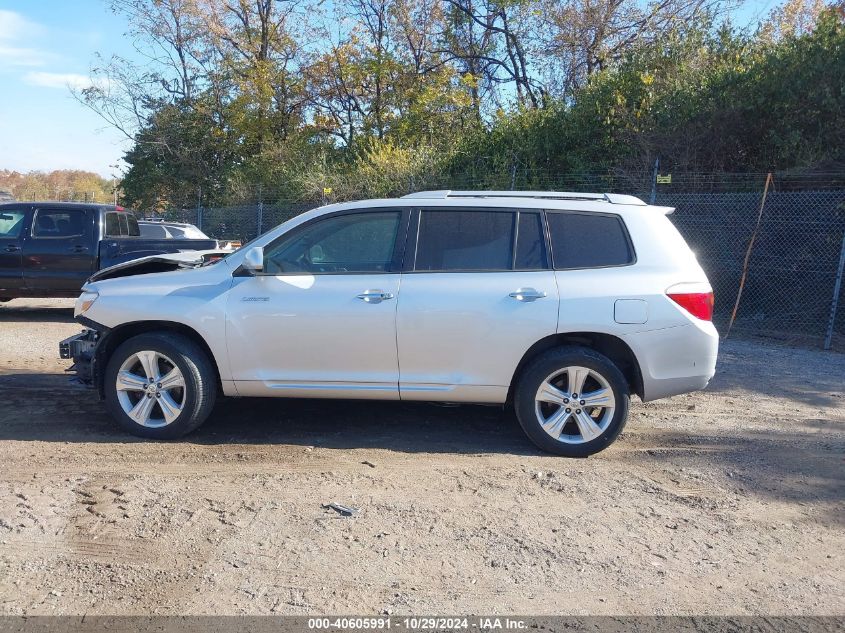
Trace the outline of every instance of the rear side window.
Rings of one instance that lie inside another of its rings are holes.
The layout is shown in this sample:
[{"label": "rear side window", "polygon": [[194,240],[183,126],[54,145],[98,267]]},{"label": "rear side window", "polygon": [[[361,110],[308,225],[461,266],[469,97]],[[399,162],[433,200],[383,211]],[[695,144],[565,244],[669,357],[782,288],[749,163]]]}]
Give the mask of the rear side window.
[{"label": "rear side window", "polygon": [[423,210],[420,214],[415,271],[465,271],[508,270],[512,269],[513,251],[514,221],[515,214],[511,212],[477,211],[455,211]]},{"label": "rear side window", "polygon": [[548,212],[547,216],[551,238],[554,266],[555,270],[620,266],[634,263],[634,254],[624,224],[619,216],[588,213],[564,212]]},{"label": "rear side window", "polygon": [[50,209],[39,209],[36,213],[32,233],[35,238],[61,238],[81,236],[85,233],[86,221],[86,212],[78,209],[64,209],[60,210]]}]

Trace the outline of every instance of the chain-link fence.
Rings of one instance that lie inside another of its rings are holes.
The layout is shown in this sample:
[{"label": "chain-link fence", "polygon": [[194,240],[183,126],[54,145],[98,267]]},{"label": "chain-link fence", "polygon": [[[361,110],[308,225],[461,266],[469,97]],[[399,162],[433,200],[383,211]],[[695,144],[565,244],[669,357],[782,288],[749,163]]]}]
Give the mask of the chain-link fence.
[{"label": "chain-link fence", "polygon": [[[479,176],[470,174],[423,183],[423,188],[411,180],[391,193],[398,196],[420,189],[534,189],[580,191],[607,191],[631,193],[658,204],[677,208],[671,219],[685,237],[711,280],[717,298],[714,322],[723,335],[727,330],[744,274],[745,282],[731,334],[772,337],[791,342],[845,349],[845,281],[841,281],[845,244],[845,174],[777,177],[767,196],[746,268],[745,261],[762,202],[766,174],[674,174],[671,183],[657,181],[657,172],[551,175],[545,172],[511,170]],[[168,211],[165,217],[197,224],[214,238],[247,240],[315,206],[334,201],[329,190],[321,200],[292,200],[279,199],[257,187],[254,199],[240,205]]]},{"label": "chain-link fence", "polygon": [[[732,332],[776,337],[787,340],[829,344],[834,332],[845,335],[845,318],[841,284],[837,289],[837,276],[841,276],[841,261],[845,240],[845,189],[836,191],[769,192],[746,268],[745,261],[760,211],[762,193],[682,193],[658,194],[656,203],[677,208],[671,218],[697,255],[713,286],[717,299],[714,321],[722,333],[727,329],[744,273],[745,281]],[[838,299],[841,309],[832,330],[830,319]]]}]

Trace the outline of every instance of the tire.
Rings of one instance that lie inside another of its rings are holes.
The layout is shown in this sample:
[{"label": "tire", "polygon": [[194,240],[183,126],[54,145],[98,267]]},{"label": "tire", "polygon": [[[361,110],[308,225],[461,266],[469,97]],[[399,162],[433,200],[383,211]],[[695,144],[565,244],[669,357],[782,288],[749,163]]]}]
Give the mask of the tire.
[{"label": "tire", "polygon": [[[629,410],[629,386],[624,376],[617,366],[605,356],[589,348],[573,346],[565,346],[546,351],[529,362],[517,380],[514,403],[517,417],[522,428],[531,441],[544,451],[567,457],[586,457],[607,448],[621,432],[627,419]],[[583,376],[582,387],[587,391],[575,399],[569,387],[570,381],[577,384]],[[591,407],[587,397],[591,397],[600,406]],[[544,387],[541,395],[540,389],[548,379],[550,388]]]},{"label": "tire", "polygon": [[[206,420],[213,408],[217,390],[216,371],[205,351],[188,338],[177,334],[162,332],[138,335],[122,343],[109,358],[104,375],[104,387],[106,406],[121,427],[134,435],[151,439],[175,439],[194,431]],[[148,385],[149,373],[154,373],[164,381]],[[120,373],[122,389],[118,388],[118,373]]]}]

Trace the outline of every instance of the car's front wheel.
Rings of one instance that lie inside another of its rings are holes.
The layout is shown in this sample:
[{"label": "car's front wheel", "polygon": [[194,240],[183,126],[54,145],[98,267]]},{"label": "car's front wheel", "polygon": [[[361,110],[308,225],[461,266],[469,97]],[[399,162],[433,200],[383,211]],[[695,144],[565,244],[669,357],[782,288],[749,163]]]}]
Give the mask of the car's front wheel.
[{"label": "car's front wheel", "polygon": [[163,332],[138,335],[122,343],[109,358],[104,375],[104,390],[108,409],[123,428],[138,436],[155,439],[170,439],[180,437],[194,430],[204,422],[213,408],[217,388],[215,371],[206,353],[190,339],[174,333]]},{"label": "car's front wheel", "polygon": [[568,457],[585,457],[600,451],[610,445],[620,433],[627,419],[629,407],[629,391],[627,381],[618,367],[605,356],[591,349],[573,346],[552,349],[532,360],[521,374],[515,390],[515,410],[521,426],[530,439],[543,450]]}]

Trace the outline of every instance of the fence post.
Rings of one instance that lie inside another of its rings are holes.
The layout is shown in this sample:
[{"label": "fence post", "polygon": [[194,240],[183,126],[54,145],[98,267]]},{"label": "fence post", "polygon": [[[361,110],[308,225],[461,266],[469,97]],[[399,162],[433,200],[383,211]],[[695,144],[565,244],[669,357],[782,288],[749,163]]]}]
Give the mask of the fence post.
[{"label": "fence post", "polygon": [[259,236],[263,233],[263,187],[259,184],[259,196],[257,210],[257,231],[256,235]]},{"label": "fence post", "polygon": [[828,326],[824,343],[824,349],[827,350],[831,349],[833,332],[835,324],[842,279],[845,266],[845,231],[843,231],[842,243],[837,273],[834,286],[831,309]]},{"label": "fence post", "polygon": [[656,194],[657,178],[659,171],[659,155],[655,161],[652,177],[652,182],[650,198],[650,204],[655,204],[656,200]]},{"label": "fence post", "polygon": [[196,211],[197,217],[197,226],[201,231],[203,227],[203,220],[203,211],[201,201],[201,187],[198,187],[197,194],[197,207]]}]

